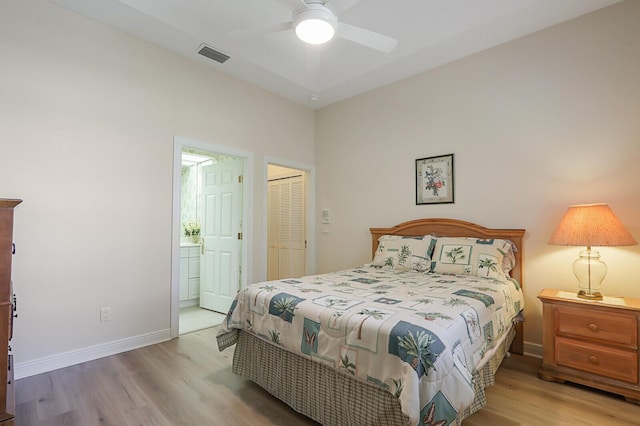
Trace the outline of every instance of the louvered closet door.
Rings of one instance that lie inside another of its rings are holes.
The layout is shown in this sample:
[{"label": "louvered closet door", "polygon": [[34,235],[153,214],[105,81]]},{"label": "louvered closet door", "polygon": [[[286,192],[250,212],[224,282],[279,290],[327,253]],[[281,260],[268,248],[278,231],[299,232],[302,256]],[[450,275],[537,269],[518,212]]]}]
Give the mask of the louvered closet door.
[{"label": "louvered closet door", "polygon": [[305,225],[304,221],[305,211],[304,177],[300,176],[277,180],[269,182],[269,228],[268,279],[278,279],[303,276],[305,272]]}]

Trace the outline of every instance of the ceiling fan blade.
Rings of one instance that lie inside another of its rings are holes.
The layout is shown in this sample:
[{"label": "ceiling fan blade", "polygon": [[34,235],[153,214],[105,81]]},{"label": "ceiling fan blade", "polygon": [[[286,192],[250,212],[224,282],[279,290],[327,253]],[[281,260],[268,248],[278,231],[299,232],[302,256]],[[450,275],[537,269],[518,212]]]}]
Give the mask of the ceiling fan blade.
[{"label": "ceiling fan blade", "polygon": [[338,16],[347,11],[362,0],[328,0],[325,4],[328,8],[332,10]]},{"label": "ceiling fan blade", "polygon": [[278,2],[283,6],[288,9],[293,9],[291,10],[299,9],[303,7],[307,7],[307,3],[303,0],[275,0]]},{"label": "ceiling fan blade", "polygon": [[292,28],[292,22],[284,22],[280,23],[263,26],[243,29],[229,32],[228,35],[232,38],[238,39],[243,38],[253,37],[265,34],[291,30]]},{"label": "ceiling fan blade", "polygon": [[382,34],[374,32],[358,27],[341,22],[339,22],[337,35],[340,37],[351,41],[385,53],[390,53],[397,45],[397,40]]}]

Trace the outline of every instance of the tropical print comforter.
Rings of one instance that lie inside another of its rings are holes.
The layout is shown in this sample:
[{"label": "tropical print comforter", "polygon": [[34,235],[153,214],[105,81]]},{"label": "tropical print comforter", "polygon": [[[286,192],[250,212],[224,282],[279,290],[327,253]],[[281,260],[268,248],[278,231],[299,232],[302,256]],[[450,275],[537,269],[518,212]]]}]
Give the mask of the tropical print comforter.
[{"label": "tropical print comforter", "polygon": [[447,424],[474,400],[473,372],[482,365],[484,354],[501,341],[523,308],[523,295],[516,280],[447,275],[410,271],[398,271],[364,266],[359,268],[320,275],[255,284],[238,293],[218,334],[219,340],[236,329],[244,329],[288,350],[380,386],[398,397],[403,411],[414,424]]}]

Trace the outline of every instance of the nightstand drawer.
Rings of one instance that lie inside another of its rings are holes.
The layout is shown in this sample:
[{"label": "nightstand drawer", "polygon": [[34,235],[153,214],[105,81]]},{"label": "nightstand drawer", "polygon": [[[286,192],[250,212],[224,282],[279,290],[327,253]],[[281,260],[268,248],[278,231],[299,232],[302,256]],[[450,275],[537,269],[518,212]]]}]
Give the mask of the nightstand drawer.
[{"label": "nightstand drawer", "polygon": [[605,313],[590,311],[582,308],[557,307],[555,322],[558,334],[575,336],[619,345],[633,349],[637,349],[637,318],[633,315],[618,314],[609,312]]},{"label": "nightstand drawer", "polygon": [[565,338],[560,337],[556,337],[555,344],[557,364],[587,372],[634,384],[638,384],[638,354],[635,352],[601,346]]}]

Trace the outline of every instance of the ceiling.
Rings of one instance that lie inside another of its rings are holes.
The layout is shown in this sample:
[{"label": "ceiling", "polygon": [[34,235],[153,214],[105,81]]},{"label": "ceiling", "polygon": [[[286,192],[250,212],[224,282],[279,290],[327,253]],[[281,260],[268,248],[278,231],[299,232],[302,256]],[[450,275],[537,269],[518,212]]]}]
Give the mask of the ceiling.
[{"label": "ceiling", "polygon": [[[308,45],[298,40],[292,30],[269,32],[256,31],[291,21],[292,8],[304,0],[48,0],[54,3],[110,26],[178,53],[196,61],[314,109],[319,108],[519,37],[616,3],[621,0],[330,0],[326,6],[338,13],[338,20],[395,38],[399,42],[393,51],[385,53],[337,37],[323,46]],[[203,43],[231,58],[222,64],[197,54]]]}]

